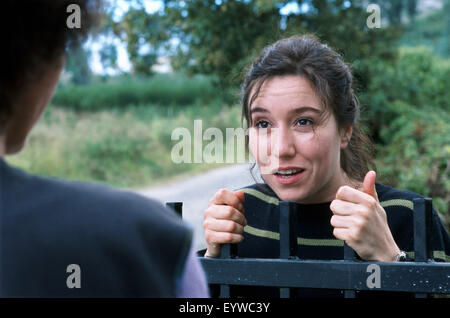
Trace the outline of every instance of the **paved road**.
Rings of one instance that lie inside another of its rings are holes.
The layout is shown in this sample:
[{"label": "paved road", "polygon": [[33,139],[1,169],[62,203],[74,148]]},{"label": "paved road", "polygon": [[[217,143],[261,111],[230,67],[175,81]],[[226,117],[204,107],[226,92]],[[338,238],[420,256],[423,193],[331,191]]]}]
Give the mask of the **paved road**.
[{"label": "paved road", "polygon": [[194,177],[172,184],[166,186],[138,191],[141,194],[158,200],[162,202],[179,201],[183,201],[183,219],[189,223],[194,229],[194,244],[197,250],[205,247],[203,224],[203,212],[207,207],[210,199],[219,189],[224,188],[233,190],[255,183],[249,171],[251,166],[250,164],[241,164],[215,169]]}]

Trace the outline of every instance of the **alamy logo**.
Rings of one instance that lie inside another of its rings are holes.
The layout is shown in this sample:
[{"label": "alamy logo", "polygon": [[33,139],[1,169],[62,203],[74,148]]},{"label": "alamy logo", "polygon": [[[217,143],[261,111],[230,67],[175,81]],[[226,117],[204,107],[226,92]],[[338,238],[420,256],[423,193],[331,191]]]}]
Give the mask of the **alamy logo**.
[{"label": "alamy logo", "polygon": [[367,267],[366,272],[371,273],[368,277],[366,281],[366,283],[367,287],[371,289],[376,288],[381,288],[381,269],[379,265],[375,264],[371,264]]},{"label": "alamy logo", "polygon": [[[184,127],[178,127],[173,130],[171,136],[171,141],[179,141],[172,147],[171,154],[172,162],[176,164],[187,163],[241,163],[252,162],[256,159],[261,174],[272,174],[279,166],[279,146],[281,142],[278,128],[263,129],[249,128],[251,129],[235,128],[225,128],[225,136],[220,128],[210,127],[203,131],[202,120],[194,120],[193,136],[190,130]],[[246,144],[246,136],[250,139],[249,149],[250,151],[247,157]],[[204,148],[203,141],[210,141]]]},{"label": "alamy logo", "polygon": [[75,28],[80,29],[81,27],[81,13],[80,6],[76,4],[70,4],[69,6],[68,4],[66,11],[68,13],[72,13],[67,17],[66,22],[66,24],[69,29],[73,29]]},{"label": "alamy logo", "polygon": [[71,274],[67,277],[66,284],[69,289],[77,288],[81,288],[81,270],[79,265],[75,264],[71,264],[67,266],[66,272]]},{"label": "alamy logo", "polygon": [[366,11],[367,13],[371,13],[367,19],[366,24],[369,29],[377,28],[381,28],[381,10],[379,5],[375,4],[369,4],[367,7]]}]

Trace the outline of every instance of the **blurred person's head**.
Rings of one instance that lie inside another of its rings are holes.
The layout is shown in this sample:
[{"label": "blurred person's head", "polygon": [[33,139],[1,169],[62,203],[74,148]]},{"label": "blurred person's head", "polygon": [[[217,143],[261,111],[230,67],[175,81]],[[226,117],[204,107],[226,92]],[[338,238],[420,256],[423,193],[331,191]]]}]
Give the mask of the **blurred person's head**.
[{"label": "blurred person's head", "polygon": [[[30,130],[38,119],[49,102],[57,85],[64,64],[66,52],[80,45],[97,19],[100,5],[98,0],[2,0],[0,14],[0,37],[2,41],[0,52],[0,63],[1,67],[0,78],[0,156],[20,151]],[[81,28],[69,28],[67,22],[73,12],[78,12],[68,8],[72,3],[79,7]]]},{"label": "blurred person's head", "polygon": [[253,62],[242,87],[243,94],[242,99],[243,115],[249,128],[249,146],[264,180],[282,200],[290,200],[302,203],[319,203],[333,200],[339,187],[343,185],[359,186],[372,164],[373,147],[367,136],[361,131],[359,123],[360,106],[352,87],[353,79],[349,65],[344,62],[339,54],[312,36],[304,35],[280,40],[264,49],[260,56]]}]

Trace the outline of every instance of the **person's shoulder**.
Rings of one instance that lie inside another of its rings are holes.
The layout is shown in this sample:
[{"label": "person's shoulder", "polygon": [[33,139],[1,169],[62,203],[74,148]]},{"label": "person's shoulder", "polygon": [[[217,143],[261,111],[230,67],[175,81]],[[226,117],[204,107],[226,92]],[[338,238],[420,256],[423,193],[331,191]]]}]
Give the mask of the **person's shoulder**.
[{"label": "person's shoulder", "polygon": [[414,207],[414,199],[420,198],[424,198],[424,196],[415,192],[407,190],[403,190],[397,189],[391,186],[376,182],[376,189],[380,203],[384,208],[389,207],[401,208],[413,211]]},{"label": "person's shoulder", "polygon": [[[172,282],[179,277],[186,261],[187,253],[192,242],[192,230],[172,211],[164,207],[160,202],[128,191],[118,190],[105,185],[40,177],[0,164],[0,169],[5,173],[0,176],[2,201],[2,231],[3,253],[5,259],[4,270],[10,275],[5,285],[7,295],[30,295],[36,297],[60,295],[76,296],[125,297],[171,295]],[[65,270],[68,264],[78,264],[83,271],[85,287],[77,290],[67,289],[64,283],[67,277]],[[22,286],[27,286],[28,290],[24,291]]]},{"label": "person's shoulder", "polygon": [[376,189],[379,197],[382,196],[388,198],[386,199],[393,198],[399,198],[399,197],[407,199],[422,198],[425,196],[409,190],[402,189],[398,189],[388,185],[382,183],[376,182]]},{"label": "person's shoulder", "polygon": [[[42,181],[50,188],[57,189],[62,199],[68,199],[74,202],[75,205],[79,205],[82,209],[99,211],[103,208],[108,208],[108,213],[121,212],[125,212],[128,218],[133,215],[139,216],[154,215],[161,218],[178,220],[179,219],[174,212],[165,208],[159,201],[128,190],[117,189],[105,184],[83,182],[79,181],[70,181],[55,179],[47,179]],[[75,200],[77,198],[80,200]]]},{"label": "person's shoulder", "polygon": [[[400,190],[387,185],[376,182],[376,188],[380,204],[385,210],[389,218],[389,216],[396,219],[400,222],[412,222],[414,214],[415,204],[414,199],[423,199],[427,197],[423,195],[409,190]],[[432,211],[433,218],[437,221],[435,222],[441,223],[440,217],[436,209],[433,206]]]},{"label": "person's shoulder", "polygon": [[168,223],[176,227],[183,227],[181,219],[172,211],[166,208],[159,202],[155,200],[127,190],[116,189],[104,184],[65,180],[57,178],[44,177],[33,175],[16,168],[8,167],[8,175],[6,176],[8,184],[8,201],[10,205],[17,205],[13,202],[20,202],[20,198],[27,198],[27,201],[33,202],[33,207],[26,210],[31,214],[41,211],[41,217],[54,216],[71,219],[71,227],[84,224],[83,219],[88,219],[92,222],[113,223],[120,225],[123,221],[125,225],[135,221],[160,224]]}]

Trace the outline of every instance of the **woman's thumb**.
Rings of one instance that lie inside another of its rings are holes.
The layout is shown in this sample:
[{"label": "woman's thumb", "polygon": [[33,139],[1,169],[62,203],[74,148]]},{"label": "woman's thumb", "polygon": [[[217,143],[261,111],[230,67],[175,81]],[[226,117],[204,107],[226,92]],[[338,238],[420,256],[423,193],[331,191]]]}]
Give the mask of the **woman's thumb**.
[{"label": "woman's thumb", "polygon": [[370,195],[376,199],[378,202],[378,196],[376,190],[375,184],[376,176],[376,172],[374,171],[369,171],[366,175],[364,179],[363,186],[363,192]]}]

